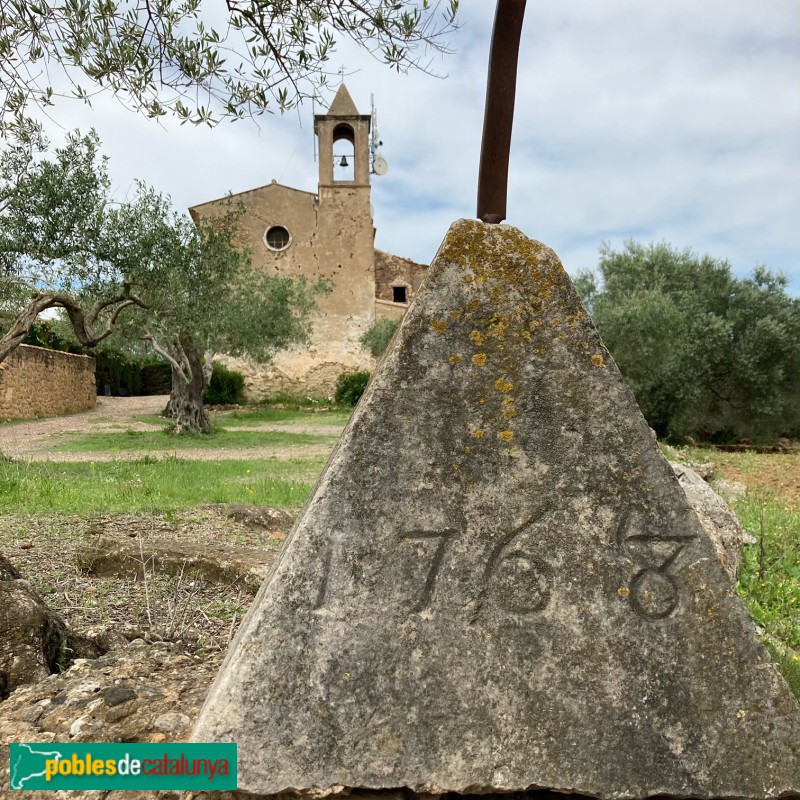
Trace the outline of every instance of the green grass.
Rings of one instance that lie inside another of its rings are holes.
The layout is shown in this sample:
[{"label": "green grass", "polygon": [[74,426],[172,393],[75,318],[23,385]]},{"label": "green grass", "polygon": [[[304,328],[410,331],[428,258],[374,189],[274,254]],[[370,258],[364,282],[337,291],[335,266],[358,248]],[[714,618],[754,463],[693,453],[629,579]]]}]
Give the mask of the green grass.
[{"label": "green grass", "polygon": [[159,426],[163,428],[167,427],[170,421],[166,418],[157,414],[149,414],[145,415],[138,415],[130,418],[133,421],[140,422],[152,425]]},{"label": "green grass", "polygon": [[280,392],[276,394],[266,398],[261,401],[263,405],[270,405],[281,404],[291,406],[309,408],[330,407],[334,405],[334,401],[332,397],[322,395],[310,396],[307,394],[297,395],[285,392]]},{"label": "green grass", "polygon": [[30,514],[49,512],[84,514],[97,512],[160,511],[185,508],[208,503],[256,503],[278,508],[299,507],[306,501],[325,462],[324,458],[284,460],[264,459],[249,461],[196,461],[171,458],[160,460],[145,458],[133,461],[60,463],[36,462],[0,462],[0,512],[22,512]]},{"label": "green grass", "polygon": [[286,447],[317,444],[335,444],[336,437],[300,433],[261,431],[231,431],[216,428],[211,434],[175,436],[164,431],[145,431],[101,432],[69,437],[52,449],[62,452],[96,452],[118,453],[132,451],[164,450],[175,451],[198,449],[249,448],[272,446]]},{"label": "green grass", "polygon": [[352,409],[315,413],[285,409],[265,409],[238,411],[215,415],[214,420],[216,424],[225,427],[263,423],[310,425],[345,425],[352,414]]},{"label": "green grass", "polygon": [[[278,409],[270,408],[261,408],[250,410],[242,410],[230,412],[212,412],[212,419],[215,426],[226,428],[264,423],[286,425],[294,424],[307,426],[320,425],[345,425],[352,414],[352,409],[337,409],[327,412],[313,413],[307,410]],[[133,416],[134,421],[162,427],[166,427],[170,421],[165,418],[154,414]]]},{"label": "green grass", "polygon": [[736,502],[735,510],[747,530],[755,536],[757,542],[744,548],[742,567],[737,589],[757,624],[766,630],[771,640],[768,645],[773,657],[796,695],[800,698],[800,602],[800,511],[794,510],[778,501],[755,496]]},{"label": "green grass", "polygon": [[666,448],[667,456],[677,460],[701,463],[710,461],[716,465],[715,476],[743,482],[747,486],[748,496],[731,504],[744,526],[756,539],[755,544],[745,545],[737,590],[757,625],[766,631],[765,644],[782,674],[796,696],[800,699],[800,506],[797,501],[797,488],[800,484],[800,457],[793,455],[773,455],[750,452],[725,452],[704,448]]},{"label": "green grass", "polygon": [[45,417],[36,417],[32,418],[24,418],[4,419],[0,419],[0,428],[34,422],[41,421]]}]

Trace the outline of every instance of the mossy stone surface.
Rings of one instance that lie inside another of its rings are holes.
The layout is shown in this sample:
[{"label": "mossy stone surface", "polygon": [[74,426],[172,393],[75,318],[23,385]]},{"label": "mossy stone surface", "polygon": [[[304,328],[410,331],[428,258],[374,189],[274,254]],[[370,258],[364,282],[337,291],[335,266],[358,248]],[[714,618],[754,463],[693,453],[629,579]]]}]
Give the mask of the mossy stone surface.
[{"label": "mossy stone surface", "polygon": [[800,708],[755,637],[754,628],[630,393],[553,251],[512,228],[460,220],[448,233],[427,278],[242,627],[204,708],[193,738],[239,742],[239,788],[253,794],[334,792],[342,787],[466,793],[550,790],[618,800],[662,796],[682,798],[779,798],[800,793]]}]

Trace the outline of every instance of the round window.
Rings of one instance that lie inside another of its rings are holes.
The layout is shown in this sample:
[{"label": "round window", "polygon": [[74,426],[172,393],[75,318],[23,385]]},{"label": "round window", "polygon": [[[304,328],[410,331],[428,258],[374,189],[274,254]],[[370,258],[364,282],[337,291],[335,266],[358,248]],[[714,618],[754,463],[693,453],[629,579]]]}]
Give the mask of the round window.
[{"label": "round window", "polygon": [[289,231],[283,226],[276,225],[268,228],[265,234],[265,241],[268,247],[273,250],[278,251],[286,249],[289,245],[291,241],[291,237]]}]

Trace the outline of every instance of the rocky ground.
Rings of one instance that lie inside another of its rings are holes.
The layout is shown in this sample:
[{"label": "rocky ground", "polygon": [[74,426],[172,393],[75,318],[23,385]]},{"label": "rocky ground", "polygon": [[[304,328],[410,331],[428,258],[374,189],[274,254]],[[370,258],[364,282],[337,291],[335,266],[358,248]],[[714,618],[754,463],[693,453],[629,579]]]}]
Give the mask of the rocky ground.
[{"label": "rocky ground", "polygon": [[[92,519],[3,517],[1,525],[19,528],[14,552],[8,554],[22,579],[6,576],[5,584],[38,595],[70,630],[95,643],[96,650],[83,657],[67,654],[61,671],[17,688],[0,705],[0,742],[161,742],[186,740],[232,637],[293,523],[293,514],[255,506],[208,506],[170,514],[101,515]],[[98,424],[119,424],[131,416],[154,413],[163,403],[161,398],[128,398],[124,408],[103,398],[96,412],[11,426],[3,430],[3,449],[38,453],[64,431],[97,430]],[[702,479],[680,467],[678,475],[705,528],[715,537],[720,557],[733,580],[738,567],[744,531]],[[70,800],[130,800],[134,794],[117,792],[63,793]],[[0,748],[0,797],[8,796],[8,748]],[[58,799],[62,792],[28,792],[25,797],[44,800]],[[136,800],[173,798],[175,793],[135,793]],[[58,554],[52,553],[53,525],[59,530]]]},{"label": "rocky ground", "polygon": [[[104,654],[74,659],[65,670],[17,688],[0,705],[0,740],[4,742],[160,742],[185,740],[221,663],[229,643],[294,519],[291,513],[252,506],[210,506],[174,515],[110,515],[92,520],[61,520],[61,525],[71,531],[63,540],[59,560],[54,563],[52,551],[42,546],[47,531],[37,532],[34,526],[54,523],[27,519],[28,541],[11,555],[23,579],[1,582],[32,593],[31,584],[73,632],[98,644]],[[8,792],[8,748],[0,748],[0,798]],[[88,792],[67,794],[72,799],[131,797],[131,793]],[[169,793],[139,793],[136,797],[170,797]],[[59,794],[42,792],[42,797],[51,800]],[[38,798],[39,792],[27,792],[26,797]]]},{"label": "rocky ground", "polygon": [[[14,554],[16,565],[24,575],[34,576],[48,602],[74,630],[94,638],[107,652],[94,658],[77,658],[66,670],[18,688],[0,704],[0,736],[4,742],[160,742],[185,740],[223,659],[227,645],[293,521],[290,513],[258,507],[204,507],[169,518],[143,515],[106,516],[90,522],[74,520],[72,535],[65,540],[63,561],[76,565],[64,573],[55,589],[47,583],[54,570],[52,555],[38,547],[34,532],[29,547]],[[732,578],[738,566],[743,534],[738,522],[700,477],[682,467],[677,472],[706,529],[713,533],[722,559]],[[69,793],[70,800],[114,800],[132,797],[118,792]],[[8,790],[8,750],[0,751],[0,797]],[[104,592],[103,604],[74,603],[75,599],[95,596]],[[164,792],[136,794],[142,800],[176,796]],[[92,560],[100,540],[103,561]],[[41,792],[41,800],[54,800],[54,792]],[[38,799],[40,792],[29,792],[25,796]],[[160,586],[167,585],[167,595],[159,594]]]}]

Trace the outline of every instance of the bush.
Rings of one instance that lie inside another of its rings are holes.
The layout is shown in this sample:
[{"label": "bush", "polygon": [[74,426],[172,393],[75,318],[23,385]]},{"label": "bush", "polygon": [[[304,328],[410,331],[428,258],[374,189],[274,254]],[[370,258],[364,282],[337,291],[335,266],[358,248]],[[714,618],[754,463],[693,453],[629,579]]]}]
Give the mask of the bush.
[{"label": "bush", "polygon": [[363,335],[360,340],[361,344],[370,352],[373,357],[378,358],[383,355],[396,331],[400,324],[399,320],[384,319],[376,320],[371,326]]},{"label": "bush", "polygon": [[170,394],[172,386],[172,375],[170,365],[166,362],[153,359],[144,363],[141,368],[141,395],[153,395]]},{"label": "bush", "polygon": [[95,358],[95,375],[98,394],[104,394],[106,383],[110,388],[111,394],[115,396],[132,396],[141,394],[141,366],[139,361],[118,351],[110,350],[106,351],[95,351],[93,354]]},{"label": "bush", "polygon": [[800,302],[787,293],[787,279],[758,266],[750,278],[735,278],[727,261],[676,249],[665,243],[644,245],[628,241],[620,252],[601,246],[600,271],[603,280],[599,290],[594,275],[583,273],[575,284],[650,426],[660,437],[680,441],[686,436],[712,443],[746,440],[765,445],[800,428]]},{"label": "bush", "polygon": [[241,373],[229,369],[219,363],[214,363],[210,384],[203,396],[203,403],[209,405],[224,405],[241,403],[243,399],[245,378]]},{"label": "bush", "polygon": [[[72,352],[82,352],[81,348],[61,337],[50,321],[46,321],[37,322],[32,325],[28,333],[22,341],[23,344],[61,351]],[[8,326],[10,326],[11,320],[9,320]]]},{"label": "bush", "polygon": [[370,373],[367,371],[359,371],[351,373],[342,373],[337,380],[335,396],[335,400],[337,404],[352,406],[356,405],[364,392],[370,378]]}]

